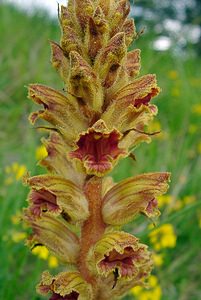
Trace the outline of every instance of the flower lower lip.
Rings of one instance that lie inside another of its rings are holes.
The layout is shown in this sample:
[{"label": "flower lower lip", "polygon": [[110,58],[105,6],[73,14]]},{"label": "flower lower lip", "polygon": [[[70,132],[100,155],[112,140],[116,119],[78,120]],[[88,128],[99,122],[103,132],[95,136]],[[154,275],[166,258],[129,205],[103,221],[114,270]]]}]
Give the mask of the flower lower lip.
[{"label": "flower lower lip", "polygon": [[79,294],[73,291],[72,293],[66,296],[62,297],[61,295],[54,293],[50,299],[48,300],[77,300],[79,295]]},{"label": "flower lower lip", "polygon": [[101,265],[107,269],[115,269],[117,268],[119,273],[123,276],[127,276],[128,274],[133,273],[134,269],[133,261],[135,254],[132,248],[131,247],[127,247],[124,249],[124,253],[119,253],[115,250],[113,250],[108,254],[110,255],[105,255],[105,258],[101,261],[100,265]]}]

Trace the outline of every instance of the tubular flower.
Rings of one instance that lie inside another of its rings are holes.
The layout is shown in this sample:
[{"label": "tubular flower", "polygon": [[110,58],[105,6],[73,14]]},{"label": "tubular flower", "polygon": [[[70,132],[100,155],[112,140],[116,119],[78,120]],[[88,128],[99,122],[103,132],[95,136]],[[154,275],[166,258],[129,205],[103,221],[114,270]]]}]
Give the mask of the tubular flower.
[{"label": "tubular flower", "polygon": [[[94,257],[89,259],[89,261],[94,261],[97,272],[102,276],[107,277],[110,273],[117,272],[119,277],[124,277],[129,280],[136,278],[137,281],[149,275],[151,269],[151,265],[150,254],[147,250],[147,246],[139,243],[138,239],[133,236],[129,234],[124,232],[119,231],[105,234],[95,245],[92,251]],[[141,272],[143,267],[143,273]]]},{"label": "tubular flower", "polygon": [[126,152],[118,147],[118,143],[121,137],[121,133],[114,129],[110,131],[108,130],[103,121],[99,120],[99,121],[95,123],[93,127],[89,129],[86,133],[81,134],[77,144],[78,149],[69,153],[70,158],[76,159],[76,160],[81,162],[84,168],[88,174],[93,174],[98,176],[102,176],[104,174],[109,172],[113,167],[113,166],[121,156],[125,156]]},{"label": "tubular flower", "polygon": [[29,195],[30,209],[33,215],[40,216],[41,213],[48,212],[58,214],[56,215],[63,213],[69,216],[72,221],[82,221],[86,219],[89,215],[88,207],[88,203],[82,190],[72,182],[63,178],[59,176],[47,175],[40,175],[27,179],[28,183],[32,189]]},{"label": "tubular flower", "polygon": [[157,217],[160,213],[157,207],[157,203],[156,196],[163,194],[167,191],[168,186],[169,174],[167,173],[148,173],[127,179],[117,184],[108,191],[104,197],[103,202],[102,210],[103,216],[104,221],[108,224],[115,225],[122,225],[130,221],[139,213],[143,213],[149,217]]},{"label": "tubular flower", "polygon": [[129,18],[130,5],[128,0],[69,0],[67,6],[59,7],[59,20],[62,33],[60,43],[50,42],[52,53],[51,62],[61,78],[65,87],[63,92],[40,84],[30,84],[28,88],[28,97],[41,107],[30,115],[29,119],[32,124],[38,123],[39,128],[48,132],[49,136],[42,139],[44,155],[38,163],[47,169],[47,174],[30,177],[26,175],[23,180],[30,188],[28,199],[28,208],[24,210],[24,220],[33,230],[27,242],[33,252],[39,247],[45,247],[57,262],[62,262],[65,271],[52,277],[47,271],[43,273],[41,282],[36,290],[43,295],[50,294],[50,300],[97,300],[117,299],[127,293],[131,287],[145,285],[153,265],[150,253],[145,245],[141,244],[137,238],[120,230],[121,226],[131,221],[140,213],[154,219],[160,215],[157,199],[167,191],[170,174],[166,172],[144,174],[129,178],[117,183],[105,175],[111,172],[121,159],[131,156],[136,147],[143,142],[151,142],[151,134],[144,131],[146,127],[149,133],[149,125],[157,114],[158,110],[152,99],[160,93],[155,74],[150,74],[139,77],[141,56],[139,49],[127,50],[134,39],[138,37],[133,19]]},{"label": "tubular flower", "polygon": [[32,226],[33,233],[28,242],[32,249],[39,244],[45,246],[56,256],[62,261],[66,263],[76,263],[79,254],[79,250],[80,246],[78,237],[71,231],[68,228],[66,224],[62,221],[51,216],[46,214],[42,215],[40,219],[35,219],[31,211],[27,210],[25,213],[25,219],[28,225]]}]

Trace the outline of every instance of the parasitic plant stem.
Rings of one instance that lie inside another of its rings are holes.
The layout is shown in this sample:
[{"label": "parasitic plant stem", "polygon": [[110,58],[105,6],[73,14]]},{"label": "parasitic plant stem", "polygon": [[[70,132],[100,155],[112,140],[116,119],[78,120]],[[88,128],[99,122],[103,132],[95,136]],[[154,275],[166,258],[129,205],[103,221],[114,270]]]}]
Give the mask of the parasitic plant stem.
[{"label": "parasitic plant stem", "polygon": [[103,221],[101,210],[102,204],[102,178],[96,177],[94,176],[85,184],[84,191],[87,201],[88,199],[90,217],[83,223],[81,228],[80,249],[79,268],[80,272],[85,280],[93,285],[96,281],[96,276],[92,276],[88,268],[87,261],[87,255],[91,247],[95,245],[95,244],[101,237],[105,231],[106,225]]}]

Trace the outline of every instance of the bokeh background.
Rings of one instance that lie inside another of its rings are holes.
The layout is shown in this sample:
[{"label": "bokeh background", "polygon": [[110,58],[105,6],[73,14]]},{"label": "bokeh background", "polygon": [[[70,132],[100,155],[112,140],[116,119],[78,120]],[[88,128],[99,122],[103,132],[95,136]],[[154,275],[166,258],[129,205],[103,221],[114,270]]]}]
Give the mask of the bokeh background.
[{"label": "bokeh background", "polygon": [[[161,171],[172,171],[172,180],[168,194],[158,199],[162,214],[155,228],[145,217],[138,217],[124,229],[140,237],[143,242],[148,244],[153,253],[155,268],[149,281],[150,289],[133,288],[125,299],[148,300],[197,300],[201,299],[201,179],[201,0],[136,0],[132,5],[131,13],[135,18],[137,30],[145,32],[131,47],[142,49],[142,67],[141,74],[156,73],[162,92],[154,101],[159,109],[159,114],[147,131],[161,133],[154,135],[151,145],[143,144],[135,151],[136,161],[129,158],[122,161],[112,174],[116,181],[144,172]],[[51,66],[49,40],[59,41],[60,33],[56,13],[50,7],[46,10],[37,8],[31,8],[32,1],[17,1],[22,6],[15,6],[8,1],[0,1],[0,208],[0,299],[9,300],[43,299],[35,293],[35,285],[39,281],[41,272],[49,267],[52,273],[57,273],[60,269],[57,259],[49,253],[45,247],[36,247],[33,253],[24,245],[28,230],[21,222],[21,208],[26,206],[27,188],[22,185],[22,177],[28,170],[32,175],[45,172],[37,163],[46,153],[40,142],[41,134],[29,125],[27,118],[34,107],[27,95],[26,85],[37,82],[51,86],[62,91],[64,87],[58,76]],[[40,5],[44,4],[56,7],[56,1],[38,1]]]}]

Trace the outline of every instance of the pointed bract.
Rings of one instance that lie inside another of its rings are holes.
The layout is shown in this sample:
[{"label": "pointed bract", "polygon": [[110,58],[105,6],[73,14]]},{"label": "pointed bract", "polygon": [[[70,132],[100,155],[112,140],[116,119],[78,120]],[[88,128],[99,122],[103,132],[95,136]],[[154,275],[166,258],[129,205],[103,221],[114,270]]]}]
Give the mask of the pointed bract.
[{"label": "pointed bract", "polygon": [[75,51],[71,51],[70,56],[70,71],[68,88],[68,92],[73,95],[81,99],[87,104],[94,110],[97,111],[101,111],[101,108],[103,104],[103,93],[101,85],[99,80],[93,71],[93,70],[89,64]]},{"label": "pointed bract", "polygon": [[64,81],[65,82],[68,77],[69,71],[69,62],[62,49],[57,43],[50,41],[52,53],[52,57],[51,61],[53,66],[58,72],[61,77]]},{"label": "pointed bract", "polygon": [[136,77],[139,73],[141,66],[141,62],[140,53],[141,53],[140,49],[136,49],[129,52],[128,52],[125,65],[127,73],[128,73],[129,77]]},{"label": "pointed bract", "polygon": [[116,78],[117,74],[117,70],[118,70],[122,62],[122,61],[126,54],[125,35],[124,33],[120,32],[115,35],[110,41],[106,47],[101,50],[95,61],[94,68],[95,69],[99,70],[99,75],[102,81],[103,86],[107,88],[111,86],[114,82]]}]

